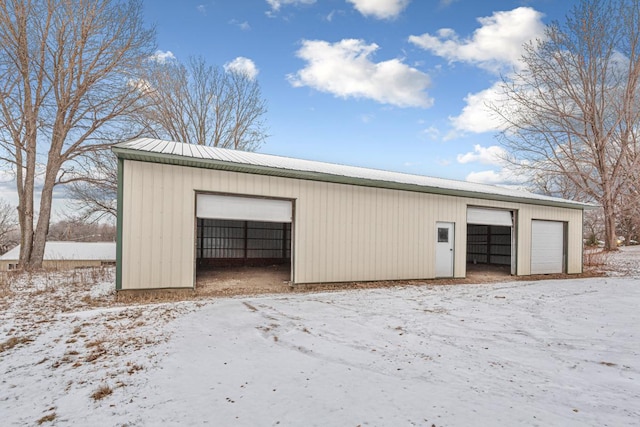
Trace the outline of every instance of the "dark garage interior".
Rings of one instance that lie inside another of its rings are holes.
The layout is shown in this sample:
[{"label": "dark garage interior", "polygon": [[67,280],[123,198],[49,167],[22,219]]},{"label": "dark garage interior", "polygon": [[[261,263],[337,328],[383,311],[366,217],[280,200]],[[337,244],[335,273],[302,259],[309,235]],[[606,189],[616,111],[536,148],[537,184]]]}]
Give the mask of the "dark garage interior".
[{"label": "dark garage interior", "polygon": [[291,223],[211,219],[197,218],[196,247],[196,274],[198,282],[229,281],[237,282],[241,278],[244,285],[248,285],[253,281],[263,280],[280,283],[290,280],[291,262]]},{"label": "dark garage interior", "polygon": [[512,244],[511,227],[494,225],[485,225],[467,224],[467,271],[488,270],[510,274],[512,258]]}]

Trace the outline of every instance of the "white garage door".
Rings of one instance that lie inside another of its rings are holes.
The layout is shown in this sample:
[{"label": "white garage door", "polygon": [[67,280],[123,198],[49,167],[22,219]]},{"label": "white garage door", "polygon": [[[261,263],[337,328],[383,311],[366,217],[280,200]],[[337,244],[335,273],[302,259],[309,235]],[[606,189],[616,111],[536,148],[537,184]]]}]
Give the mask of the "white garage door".
[{"label": "white garage door", "polygon": [[564,223],[555,221],[550,221],[532,220],[532,227],[531,266],[531,274],[543,274],[564,273]]},{"label": "white garage door", "polygon": [[498,209],[474,207],[467,207],[467,224],[491,225],[512,227],[512,215],[511,211]]},{"label": "white garage door", "polygon": [[287,200],[234,196],[207,194],[197,194],[197,218],[256,221],[260,221],[288,223],[292,222],[292,202]]}]

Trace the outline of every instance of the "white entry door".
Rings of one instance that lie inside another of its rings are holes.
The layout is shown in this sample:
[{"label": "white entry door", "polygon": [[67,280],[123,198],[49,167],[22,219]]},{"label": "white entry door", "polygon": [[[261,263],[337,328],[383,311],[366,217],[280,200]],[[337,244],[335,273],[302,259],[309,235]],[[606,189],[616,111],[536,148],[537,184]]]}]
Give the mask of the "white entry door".
[{"label": "white entry door", "polygon": [[436,277],[440,278],[449,277],[453,277],[454,273],[454,223],[446,222],[436,222]]}]

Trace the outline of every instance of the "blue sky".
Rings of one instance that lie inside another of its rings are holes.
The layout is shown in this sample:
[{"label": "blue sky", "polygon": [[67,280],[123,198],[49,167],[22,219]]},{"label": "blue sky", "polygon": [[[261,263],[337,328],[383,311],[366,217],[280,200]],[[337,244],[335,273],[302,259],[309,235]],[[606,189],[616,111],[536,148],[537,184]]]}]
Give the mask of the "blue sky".
[{"label": "blue sky", "polygon": [[191,55],[201,55],[212,65],[239,67],[253,73],[260,84],[269,109],[266,117],[270,136],[258,152],[462,180],[508,185],[518,180],[503,170],[496,155],[500,151],[495,135],[499,127],[487,115],[484,104],[495,96],[495,85],[517,65],[523,41],[541,36],[545,25],[554,20],[562,21],[575,2],[547,0],[513,1],[431,0],[210,0],[192,1],[157,0],[145,2],[145,20],[157,28],[158,54],[185,60]]}]

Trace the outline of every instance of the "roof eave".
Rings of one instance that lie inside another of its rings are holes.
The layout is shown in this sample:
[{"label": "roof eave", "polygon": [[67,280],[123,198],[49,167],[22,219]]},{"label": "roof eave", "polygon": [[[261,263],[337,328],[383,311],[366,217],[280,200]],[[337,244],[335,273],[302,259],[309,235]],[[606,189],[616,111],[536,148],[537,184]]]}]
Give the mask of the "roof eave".
[{"label": "roof eave", "polygon": [[131,160],[210,169],[299,179],[390,189],[482,199],[566,208],[579,209],[590,209],[596,207],[584,203],[559,200],[544,200],[478,192],[464,190],[448,189],[438,187],[377,180],[317,172],[278,168],[202,158],[186,157],[174,154],[151,152],[114,146],[111,150],[120,158]]}]

